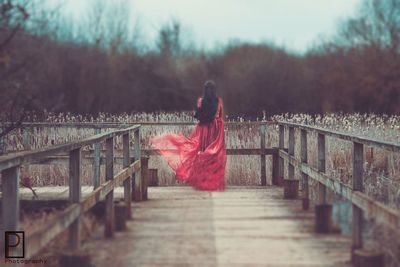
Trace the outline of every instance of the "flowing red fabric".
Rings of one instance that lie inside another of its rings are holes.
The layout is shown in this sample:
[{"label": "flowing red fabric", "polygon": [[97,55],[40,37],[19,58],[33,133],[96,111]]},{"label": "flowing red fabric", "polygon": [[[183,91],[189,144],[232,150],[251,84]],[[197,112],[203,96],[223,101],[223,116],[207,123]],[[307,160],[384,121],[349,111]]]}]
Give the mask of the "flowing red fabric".
[{"label": "flowing red fabric", "polygon": [[[197,123],[189,138],[182,134],[165,134],[154,138],[150,140],[151,144],[168,163],[171,168],[176,172],[176,179],[186,182],[195,188],[200,190],[215,191],[220,191],[225,189],[225,181],[226,151],[224,139],[224,124],[222,116],[223,112],[223,104],[221,98],[218,98],[219,101],[217,111],[214,119],[211,123],[203,124]],[[202,103],[200,98],[197,103],[198,108]]]}]

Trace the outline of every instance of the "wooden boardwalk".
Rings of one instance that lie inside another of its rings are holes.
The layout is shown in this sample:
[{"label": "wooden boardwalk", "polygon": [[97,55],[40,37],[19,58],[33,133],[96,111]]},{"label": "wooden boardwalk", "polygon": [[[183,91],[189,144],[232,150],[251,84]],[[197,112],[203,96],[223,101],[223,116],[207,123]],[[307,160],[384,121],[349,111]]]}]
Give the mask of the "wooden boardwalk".
[{"label": "wooden boardwalk", "polygon": [[337,234],[315,234],[313,230],[313,211],[303,211],[299,200],[282,200],[282,189],[278,187],[229,187],[225,192],[206,192],[196,191],[188,187],[158,187],[149,189],[149,200],[133,204],[133,219],[128,222],[128,229],[123,232],[117,232],[113,239],[102,239],[102,230],[97,233],[98,237],[84,243],[82,249],[92,254],[95,266],[100,267],[117,266],[121,267],[140,266],[300,266],[308,267],[315,266],[350,266],[350,238]]}]

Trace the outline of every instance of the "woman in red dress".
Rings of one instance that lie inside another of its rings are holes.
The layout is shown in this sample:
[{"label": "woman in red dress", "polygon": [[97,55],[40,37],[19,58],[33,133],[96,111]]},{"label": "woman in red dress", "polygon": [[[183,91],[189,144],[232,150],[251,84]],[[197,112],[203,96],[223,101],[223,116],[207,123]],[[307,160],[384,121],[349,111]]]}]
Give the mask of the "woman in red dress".
[{"label": "woman in red dress", "polygon": [[198,99],[195,118],[199,121],[191,134],[188,138],[182,134],[167,134],[156,137],[151,140],[151,143],[154,147],[166,160],[171,168],[175,171],[177,179],[186,182],[198,190],[217,191],[225,190],[225,180],[224,180],[226,161],[226,153],[224,137],[223,104],[221,98],[216,96],[216,88],[215,83],[211,81],[207,81],[204,86],[204,93],[203,97]]}]

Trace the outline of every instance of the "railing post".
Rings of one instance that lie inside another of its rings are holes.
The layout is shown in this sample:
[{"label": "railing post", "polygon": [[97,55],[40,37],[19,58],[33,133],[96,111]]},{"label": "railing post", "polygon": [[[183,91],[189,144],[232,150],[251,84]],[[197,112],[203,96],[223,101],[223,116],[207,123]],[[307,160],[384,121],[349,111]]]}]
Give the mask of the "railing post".
[{"label": "railing post", "polygon": [[265,146],[265,141],[266,125],[264,124],[262,124],[260,128],[260,133],[259,131],[260,137],[260,147],[262,151],[262,153],[260,157],[261,171],[261,176],[260,174],[261,180],[261,184],[262,186],[266,186],[267,182],[266,181],[266,165]]},{"label": "railing post", "polygon": [[[71,203],[80,203],[81,199],[81,148],[80,148],[70,151],[69,156],[69,198]],[[80,247],[80,238],[81,234],[80,221],[81,221],[80,216],[69,226],[69,245],[70,249],[74,250],[78,250]]]},{"label": "railing post", "polygon": [[[318,185],[318,203],[315,207],[315,231],[318,233],[328,233],[332,231],[332,205],[327,203],[326,198],[326,187],[323,183],[319,182]],[[326,168],[326,140],[324,134],[318,133],[318,171],[325,174]]]},{"label": "railing post", "polygon": [[[282,185],[283,184],[284,176],[284,160],[283,158],[279,156],[279,173],[278,178],[279,176],[278,185]],[[285,129],[283,125],[279,125],[279,150],[283,151],[284,149],[284,135]]]},{"label": "railing post", "polygon": [[[318,133],[318,141],[317,145],[318,149],[318,156],[317,154],[318,160],[318,171],[324,173],[325,173],[326,169],[326,160],[325,139],[325,135],[323,134]],[[319,182],[318,185],[318,200],[319,204],[326,204],[326,189],[325,185]]]},{"label": "railing post", "polygon": [[[123,184],[124,188],[124,198],[126,206],[126,210],[127,214],[126,215],[127,219],[131,219],[132,218],[131,209],[131,196],[132,180],[132,176],[126,179]],[[130,166],[130,147],[129,149],[130,136],[129,132],[123,135],[123,168],[126,168]]]},{"label": "railing post", "polygon": [[148,189],[148,165],[149,157],[141,157],[141,171],[142,189],[142,200],[147,200],[148,198],[148,193],[147,195]]},{"label": "railing post", "polygon": [[23,146],[24,150],[30,150],[31,148],[30,141],[29,128],[24,127],[23,129],[22,127],[22,132]]},{"label": "railing post", "polygon": [[288,152],[289,156],[288,165],[288,179],[284,179],[283,181],[284,191],[284,198],[287,199],[298,199],[299,180],[296,180],[294,176],[294,165],[290,161],[294,160],[295,138],[294,131],[294,127],[290,126],[289,127],[289,147]]},{"label": "railing post", "polygon": [[[112,190],[106,195],[105,204],[105,237],[113,237],[114,231],[114,203],[113,194],[114,190]],[[106,181],[109,181],[113,179],[114,175],[114,137],[111,137],[106,139]]]},{"label": "railing post", "polygon": [[[142,199],[142,186],[141,175],[141,171],[135,173],[135,178],[133,184],[133,191],[132,189],[133,196],[133,200],[136,201],[141,201]],[[139,160],[140,161],[141,160],[140,141],[140,128],[134,131],[134,159],[135,161]]]},{"label": "railing post", "polygon": [[[100,143],[95,143],[94,146],[94,153],[93,172],[93,181],[94,189],[95,189],[99,187],[101,183],[100,182]],[[95,131],[95,135],[100,134],[101,130],[100,128],[96,128]]]},{"label": "railing post", "polygon": [[[20,212],[19,191],[19,181],[20,175],[19,166],[11,168],[2,171],[1,176],[2,174],[2,220],[1,241],[1,255],[5,252],[4,246],[5,236],[5,231],[19,231],[19,216]],[[20,255],[19,250],[15,253]],[[13,251],[9,253],[11,253],[14,255]]]},{"label": "railing post", "polygon": [[[363,153],[364,148],[363,144],[353,142],[353,172],[352,187],[353,191],[359,191],[363,192],[363,162],[364,164]],[[352,224],[352,257],[355,250],[363,247],[362,233],[363,223],[363,212],[360,208],[353,204],[352,205],[352,211],[353,215]]]},{"label": "railing post", "polygon": [[[289,127],[289,148],[288,152],[289,156],[294,157],[295,142],[294,131],[294,127]],[[289,160],[288,167],[288,177],[290,180],[294,179],[294,167]]]},{"label": "railing post", "polygon": [[272,156],[272,184],[274,185],[278,185],[279,183],[279,151],[276,151]]},{"label": "railing post", "polygon": [[[6,152],[6,143],[5,138],[6,140],[7,135],[0,137],[0,155],[5,154]],[[4,128],[2,127],[0,127],[0,132],[1,134],[4,130]]]},{"label": "railing post", "polygon": [[[309,194],[308,175],[302,172],[301,177],[302,175],[302,204],[303,210],[308,210],[309,208]],[[307,142],[307,130],[303,129],[301,129],[301,140],[300,138],[301,144],[300,143],[301,148],[301,163],[308,164]]]}]

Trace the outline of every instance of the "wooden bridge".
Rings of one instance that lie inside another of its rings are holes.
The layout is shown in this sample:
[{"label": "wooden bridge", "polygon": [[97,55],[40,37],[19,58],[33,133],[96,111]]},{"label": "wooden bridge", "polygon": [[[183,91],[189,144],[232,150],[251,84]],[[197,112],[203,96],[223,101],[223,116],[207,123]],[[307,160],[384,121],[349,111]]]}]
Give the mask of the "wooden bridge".
[{"label": "wooden bridge", "polygon": [[[2,181],[2,236],[4,231],[20,231],[20,200],[26,198],[27,190],[19,188],[20,166],[39,162],[51,164],[55,160],[67,160],[69,165],[69,184],[62,193],[49,193],[49,199],[62,198],[69,200],[69,206],[60,212],[47,223],[25,237],[24,259],[34,259],[53,240],[68,229],[68,256],[59,261],[62,266],[68,266],[68,261],[78,259],[83,267],[88,254],[92,256],[90,261],[96,266],[215,266],[353,266],[383,266],[383,255],[378,251],[374,252],[363,250],[362,226],[364,216],[372,217],[396,231],[400,229],[400,213],[369,197],[363,191],[364,146],[370,146],[398,153],[400,145],[373,140],[308,126],[279,122],[254,122],[260,129],[260,147],[249,149],[227,149],[229,155],[260,155],[260,186],[229,186],[225,192],[209,192],[197,191],[187,187],[148,187],[148,158],[156,152],[141,148],[140,137],[141,124],[133,125],[110,124],[106,127],[115,129],[76,141],[35,150],[10,153],[0,157],[0,166]],[[353,166],[352,187],[326,175],[325,136],[350,141],[353,147]],[[326,190],[331,190],[349,201],[352,205],[352,237],[341,235],[332,222],[332,207],[327,201]],[[92,238],[82,243],[82,217],[100,202],[104,202],[104,228],[101,234],[104,238]],[[94,146],[93,159],[94,171],[93,182],[94,188],[83,187],[81,183],[82,171],[82,157],[89,157],[81,149],[86,146]],[[308,162],[310,131],[317,134],[318,167],[314,169]],[[265,135],[268,128],[279,126],[279,146],[266,148]],[[117,137],[122,139],[122,170],[115,174],[114,164],[117,160],[114,143]],[[310,201],[309,179],[318,181],[317,201]],[[267,185],[266,172],[266,156],[272,156],[272,185]],[[21,255],[21,247],[6,249],[2,239],[2,252],[11,255]],[[300,159],[295,156],[295,132],[300,134]],[[19,265],[15,259],[0,259],[7,266]],[[105,183],[100,182],[100,166],[105,163]],[[106,142],[106,151],[103,159],[100,152],[99,142]],[[295,176],[295,169],[302,173],[298,180]],[[115,232],[115,228],[126,229],[121,232]],[[287,143],[284,136],[287,129],[288,133]],[[117,199],[123,200],[118,204],[114,204]]]}]

